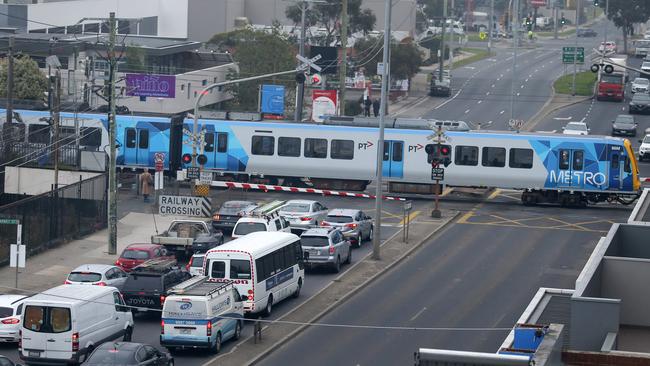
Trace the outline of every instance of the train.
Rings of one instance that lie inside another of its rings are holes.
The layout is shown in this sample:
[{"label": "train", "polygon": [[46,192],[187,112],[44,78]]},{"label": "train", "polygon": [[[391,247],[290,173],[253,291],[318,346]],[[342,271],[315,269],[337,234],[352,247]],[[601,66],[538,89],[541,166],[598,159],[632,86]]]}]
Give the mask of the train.
[{"label": "train", "polygon": [[[628,140],[606,136],[577,136],[542,133],[520,133],[501,131],[459,131],[447,130],[440,145],[447,151],[443,185],[455,187],[490,187],[521,190],[523,204],[556,203],[573,206],[606,201],[632,202],[638,197],[641,185],[636,157]],[[199,152],[208,158],[203,169],[213,173],[213,179],[295,186],[309,183],[317,188],[348,190],[364,190],[376,175],[378,129],[374,126],[343,125],[340,121],[332,125],[278,121],[243,121],[200,119],[199,124],[204,143]],[[116,119],[118,155],[116,162],[120,170],[135,170],[154,169],[156,156],[164,156],[163,169],[171,175],[189,166],[180,157],[193,151],[189,138],[193,121],[182,116],[157,117],[118,115]],[[382,174],[392,192],[432,193],[436,186],[432,176],[432,151],[439,153],[431,131],[422,120],[423,128],[386,128],[385,136]],[[108,145],[107,115],[62,113],[62,128],[75,129],[80,149],[106,150]],[[49,112],[33,111],[17,111],[23,121],[16,123],[24,133],[23,143],[47,143],[47,137],[29,133],[45,129]],[[17,128],[4,125],[3,134],[7,128]]]}]

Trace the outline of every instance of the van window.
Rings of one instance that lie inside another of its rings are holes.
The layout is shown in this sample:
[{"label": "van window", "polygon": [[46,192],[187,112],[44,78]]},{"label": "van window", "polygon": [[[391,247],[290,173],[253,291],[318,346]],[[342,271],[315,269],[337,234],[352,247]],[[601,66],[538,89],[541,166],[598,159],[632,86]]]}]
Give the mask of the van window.
[{"label": "van window", "polygon": [[23,326],[25,328],[33,331],[40,332],[43,326],[45,318],[45,307],[37,306],[26,306],[24,317]]},{"label": "van window", "polygon": [[33,331],[37,332],[60,333],[69,331],[71,328],[71,322],[70,309],[61,307],[28,306],[26,306],[23,325],[24,327]]},{"label": "van window", "polygon": [[210,278],[218,278],[220,279],[225,278],[226,273],[225,266],[225,262],[223,261],[213,261],[212,263],[211,274]]},{"label": "van window", "polygon": [[235,235],[245,235],[254,232],[267,231],[266,225],[264,223],[254,222],[241,222],[237,224],[236,225],[234,232]]},{"label": "van window", "polygon": [[251,279],[251,273],[250,262],[247,260],[238,260],[232,259],[230,262],[230,279]]}]

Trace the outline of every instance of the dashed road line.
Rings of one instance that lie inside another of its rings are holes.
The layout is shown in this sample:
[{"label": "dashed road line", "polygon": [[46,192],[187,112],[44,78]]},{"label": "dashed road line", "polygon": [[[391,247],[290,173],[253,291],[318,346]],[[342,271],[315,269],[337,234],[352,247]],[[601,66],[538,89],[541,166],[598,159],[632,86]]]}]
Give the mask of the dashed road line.
[{"label": "dashed road line", "polygon": [[483,103],[482,102],[482,100],[480,100],[476,103],[479,104]]},{"label": "dashed road line", "polygon": [[506,110],[502,110],[499,114],[503,114],[505,111]]},{"label": "dashed road line", "polygon": [[469,113],[470,109],[468,109],[464,112],[465,114]]}]

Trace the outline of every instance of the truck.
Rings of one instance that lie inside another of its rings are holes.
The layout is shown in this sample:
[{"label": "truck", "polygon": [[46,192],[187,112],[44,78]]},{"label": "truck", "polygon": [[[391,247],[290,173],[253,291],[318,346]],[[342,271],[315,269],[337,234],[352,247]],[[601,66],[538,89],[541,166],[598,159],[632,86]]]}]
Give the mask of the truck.
[{"label": "truck", "polygon": [[440,75],[438,71],[432,72],[431,78],[429,94],[431,96],[443,96],[450,97],[452,93],[451,82],[451,77],[449,69],[443,69],[442,78],[441,80]]},{"label": "truck", "polygon": [[176,253],[184,253],[188,256],[198,252],[205,252],[224,243],[224,236],[222,232],[214,229],[211,224],[205,221],[193,219],[181,219],[172,221],[168,229],[160,235],[152,235],[151,242],[155,244],[163,245],[168,251],[172,251]]},{"label": "truck", "polygon": [[[597,92],[596,99],[600,101],[601,100],[611,99],[622,102],[625,97],[625,84],[628,80],[628,70],[624,67],[628,58],[624,55],[614,55],[604,62],[604,67],[598,78]],[[613,71],[610,73],[604,72],[609,64],[613,67]]]}]

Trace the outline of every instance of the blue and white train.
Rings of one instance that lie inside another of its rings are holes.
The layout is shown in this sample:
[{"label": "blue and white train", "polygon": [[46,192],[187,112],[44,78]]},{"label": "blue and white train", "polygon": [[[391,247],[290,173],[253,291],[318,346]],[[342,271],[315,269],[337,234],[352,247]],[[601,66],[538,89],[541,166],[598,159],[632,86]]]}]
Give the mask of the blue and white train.
[{"label": "blue and white train", "polygon": [[[633,201],[640,191],[637,161],[629,140],[597,136],[577,136],[480,131],[461,132],[447,131],[444,143],[450,149],[449,164],[445,169],[444,184],[449,186],[490,187],[521,190],[524,203],[556,202],[572,205],[618,200],[625,203]],[[202,149],[208,160],[204,168],[213,171],[216,179],[298,185],[307,179],[318,188],[362,190],[375,178],[378,130],[372,127],[338,126],[282,122],[257,122],[221,120],[199,120],[206,141]],[[117,116],[118,166],[123,169],[153,169],[155,153],[166,153],[165,170],[172,172],[183,168],[181,156],[192,151],[183,130],[192,131],[191,119],[135,116]],[[429,191],[433,184],[426,146],[431,144],[431,130],[401,129],[386,129],[383,160],[383,175],[390,184],[392,191]],[[108,144],[106,115],[79,114],[78,133],[87,137],[89,128],[102,128],[97,133],[101,141],[99,150]],[[30,142],[30,124],[38,122],[39,117],[48,116],[47,112],[19,111],[27,128],[25,141]],[[70,121],[72,114],[62,113],[63,121]]]}]

